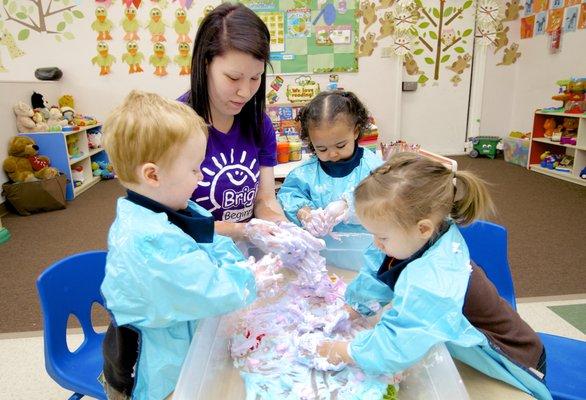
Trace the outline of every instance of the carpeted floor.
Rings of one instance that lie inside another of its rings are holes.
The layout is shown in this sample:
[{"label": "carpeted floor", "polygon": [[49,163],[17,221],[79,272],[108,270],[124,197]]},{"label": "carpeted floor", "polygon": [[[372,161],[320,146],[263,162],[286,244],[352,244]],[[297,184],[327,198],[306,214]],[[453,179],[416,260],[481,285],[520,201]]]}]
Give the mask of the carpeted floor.
[{"label": "carpeted floor", "polygon": [[[586,187],[562,181],[529,171],[501,160],[477,159],[462,156],[456,157],[460,169],[472,170],[491,183],[491,191],[499,212],[495,220],[509,229],[509,258],[518,297],[526,297],[586,293]],[[115,200],[125,193],[116,180],[101,182],[70,203],[67,209],[25,217],[10,214],[1,218],[13,237],[0,247],[0,254],[2,277],[0,281],[0,333],[41,330],[42,324],[35,284],[36,277],[50,264],[71,254],[92,249],[105,249],[107,232],[114,216]]]}]

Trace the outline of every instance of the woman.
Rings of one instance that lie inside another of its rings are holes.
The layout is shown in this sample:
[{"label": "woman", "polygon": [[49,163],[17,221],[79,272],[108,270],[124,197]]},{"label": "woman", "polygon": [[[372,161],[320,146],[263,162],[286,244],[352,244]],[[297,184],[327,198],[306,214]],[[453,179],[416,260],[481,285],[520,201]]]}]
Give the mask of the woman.
[{"label": "woman", "polygon": [[237,240],[245,238],[245,223],[253,217],[275,222],[287,221],[276,199],[273,168],[276,163],[276,136],[270,120],[265,113],[265,96],[266,68],[270,53],[270,34],[265,24],[256,14],[241,4],[223,3],[204,18],[195,38],[192,62],[191,90],[182,97],[209,125],[209,135],[206,153],[201,169],[204,177],[192,196],[192,200],[212,212],[216,220],[215,227],[217,232]]}]

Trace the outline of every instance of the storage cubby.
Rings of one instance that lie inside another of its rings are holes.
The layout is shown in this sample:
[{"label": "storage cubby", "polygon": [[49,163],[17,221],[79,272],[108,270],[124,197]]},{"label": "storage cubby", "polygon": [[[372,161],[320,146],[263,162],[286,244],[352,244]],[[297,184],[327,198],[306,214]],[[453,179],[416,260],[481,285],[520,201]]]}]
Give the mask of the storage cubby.
[{"label": "storage cubby", "polygon": [[[108,161],[106,153],[102,147],[90,149],[87,134],[101,130],[101,125],[92,125],[83,127],[76,131],[60,132],[37,132],[25,133],[19,134],[32,138],[39,147],[39,154],[49,157],[51,161],[51,165],[66,175],[67,179],[67,189],[66,198],[70,201],[97,183],[101,178],[92,175],[91,162],[99,160],[104,161]],[[75,187],[72,176],[72,170],[79,165],[83,168],[83,183]],[[76,157],[71,157],[68,151],[67,140],[70,136],[76,139],[79,152]]]},{"label": "storage cubby", "polygon": [[[586,115],[554,112],[547,112],[537,111],[534,115],[534,120],[529,153],[529,169],[536,172],[582,185],[586,186],[586,179],[580,179],[580,173],[586,166]],[[545,137],[545,131],[544,124],[548,118],[554,118],[556,122],[556,126],[562,125],[564,118],[574,118],[578,120],[578,126],[575,145],[565,143],[555,142],[550,139]],[[570,172],[564,172],[546,167],[541,165],[541,156],[545,151],[549,151],[554,154],[562,154],[571,155],[574,159],[573,165]]]}]

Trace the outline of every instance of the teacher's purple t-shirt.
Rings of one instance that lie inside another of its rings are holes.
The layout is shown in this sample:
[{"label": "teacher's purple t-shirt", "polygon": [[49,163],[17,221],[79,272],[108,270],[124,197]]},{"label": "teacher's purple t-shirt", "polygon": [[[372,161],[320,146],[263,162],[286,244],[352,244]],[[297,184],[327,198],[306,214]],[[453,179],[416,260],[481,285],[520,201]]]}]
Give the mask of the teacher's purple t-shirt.
[{"label": "teacher's purple t-shirt", "polygon": [[263,127],[257,144],[251,135],[241,132],[239,120],[237,115],[229,132],[223,133],[210,126],[205,158],[201,166],[203,177],[191,198],[195,202],[211,212],[216,220],[232,222],[241,222],[249,220],[253,215],[253,208],[259,185],[260,166],[267,166],[271,167],[277,165],[276,154],[276,137],[270,118],[265,113]]}]

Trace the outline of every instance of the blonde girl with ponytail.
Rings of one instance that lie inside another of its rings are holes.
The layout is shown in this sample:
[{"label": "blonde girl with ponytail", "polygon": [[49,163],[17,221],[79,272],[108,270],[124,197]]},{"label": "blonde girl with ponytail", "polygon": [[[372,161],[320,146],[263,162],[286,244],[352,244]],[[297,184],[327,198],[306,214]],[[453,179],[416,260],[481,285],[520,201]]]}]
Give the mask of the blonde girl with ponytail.
[{"label": "blonde girl with ponytail", "polygon": [[495,211],[486,184],[472,173],[463,171],[453,172],[440,163],[414,153],[400,153],[375,170],[356,187],[354,194],[356,213],[363,226],[374,235],[374,245],[383,252],[378,265],[366,265],[346,290],[346,302],[351,312],[370,315],[390,302],[393,307],[383,309],[379,321],[373,329],[360,332],[352,341],[324,341],[318,347],[317,352],[334,364],[342,362],[356,364],[368,373],[390,375],[401,371],[416,363],[434,345],[444,342],[453,357],[496,379],[504,381],[540,399],[552,399],[544,383],[546,368],[544,347],[536,334],[498,293],[480,266],[474,264],[458,227],[488,216]]}]

